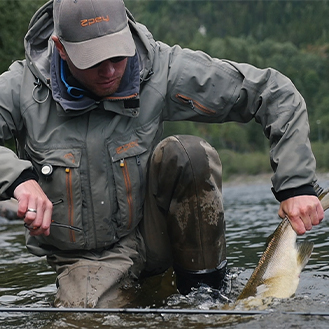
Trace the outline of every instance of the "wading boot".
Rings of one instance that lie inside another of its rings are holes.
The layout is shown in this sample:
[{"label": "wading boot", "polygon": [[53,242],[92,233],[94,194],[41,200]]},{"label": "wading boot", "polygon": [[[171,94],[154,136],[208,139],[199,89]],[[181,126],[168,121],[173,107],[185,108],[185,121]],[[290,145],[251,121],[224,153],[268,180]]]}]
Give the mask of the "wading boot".
[{"label": "wading boot", "polygon": [[206,285],[212,288],[219,290],[221,289],[226,272],[226,266],[227,262],[225,259],[216,269],[208,270],[190,271],[182,269],[178,265],[174,266],[174,270],[176,274],[176,285],[178,290],[181,294],[186,295],[191,292],[192,288],[197,288],[201,285]]}]

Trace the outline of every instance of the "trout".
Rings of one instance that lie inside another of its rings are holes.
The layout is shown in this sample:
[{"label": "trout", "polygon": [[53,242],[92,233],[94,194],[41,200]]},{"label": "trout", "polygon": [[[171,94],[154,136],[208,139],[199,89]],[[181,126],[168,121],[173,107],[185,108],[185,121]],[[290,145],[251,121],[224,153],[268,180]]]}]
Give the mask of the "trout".
[{"label": "trout", "polygon": [[[308,241],[297,243],[296,241],[297,235],[289,222],[288,218],[284,218],[270,238],[267,247],[259,261],[257,266],[237,300],[242,300],[252,296],[261,299],[269,297],[282,298],[288,298],[294,295],[299,283],[300,273],[307,263],[311,255],[313,248],[313,243]],[[326,190],[318,195],[324,210],[329,209],[329,190]]]}]

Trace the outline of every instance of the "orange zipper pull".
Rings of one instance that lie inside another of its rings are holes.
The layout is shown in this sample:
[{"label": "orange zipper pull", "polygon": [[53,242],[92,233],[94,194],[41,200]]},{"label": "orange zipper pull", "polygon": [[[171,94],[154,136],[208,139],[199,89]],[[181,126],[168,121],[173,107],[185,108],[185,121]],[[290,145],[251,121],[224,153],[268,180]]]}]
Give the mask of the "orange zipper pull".
[{"label": "orange zipper pull", "polygon": [[124,161],[124,159],[121,159],[120,162],[120,167],[124,168],[123,167],[125,166]]}]

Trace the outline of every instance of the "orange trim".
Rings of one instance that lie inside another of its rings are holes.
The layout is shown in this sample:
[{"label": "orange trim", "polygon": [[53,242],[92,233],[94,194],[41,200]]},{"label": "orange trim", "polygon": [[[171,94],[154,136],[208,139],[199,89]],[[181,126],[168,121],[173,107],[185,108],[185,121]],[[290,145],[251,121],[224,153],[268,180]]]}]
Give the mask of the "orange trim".
[{"label": "orange trim", "polygon": [[103,99],[112,100],[122,100],[129,99],[137,97],[138,94],[136,92],[135,94],[123,97],[114,97],[108,96],[110,97],[106,97]]},{"label": "orange trim", "polygon": [[[68,206],[68,222],[70,226],[73,226],[74,222],[74,215],[73,200],[72,181],[72,171],[68,168],[66,168],[66,187]],[[70,242],[76,242],[75,233],[73,230],[69,230],[69,234]]]},{"label": "orange trim", "polygon": [[127,195],[127,200],[129,208],[129,217],[128,224],[127,228],[129,229],[130,228],[132,224],[133,210],[133,209],[132,188],[128,170],[126,161],[124,159],[124,164],[125,165],[121,166],[125,183]]},{"label": "orange trim", "polygon": [[213,110],[206,107],[197,101],[191,98],[180,94],[176,94],[176,98],[177,98],[186,103],[188,103],[192,102],[195,107],[199,109],[203,112],[207,114],[216,114],[216,111]]},{"label": "orange trim", "polygon": [[70,160],[74,165],[75,161],[75,158],[73,154],[72,153],[68,153],[64,155],[64,158],[69,159],[70,159]]},{"label": "orange trim", "polygon": [[116,153],[119,154],[120,154],[127,151],[127,150],[136,146],[138,146],[138,141],[136,140],[118,147],[116,149]]}]

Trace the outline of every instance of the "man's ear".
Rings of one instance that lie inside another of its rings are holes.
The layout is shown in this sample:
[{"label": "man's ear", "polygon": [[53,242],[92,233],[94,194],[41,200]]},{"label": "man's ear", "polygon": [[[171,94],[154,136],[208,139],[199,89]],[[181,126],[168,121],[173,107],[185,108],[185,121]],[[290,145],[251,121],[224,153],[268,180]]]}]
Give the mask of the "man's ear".
[{"label": "man's ear", "polygon": [[65,49],[63,45],[60,41],[58,37],[53,35],[52,38],[61,58],[64,60],[68,59],[67,58],[67,55]]}]

